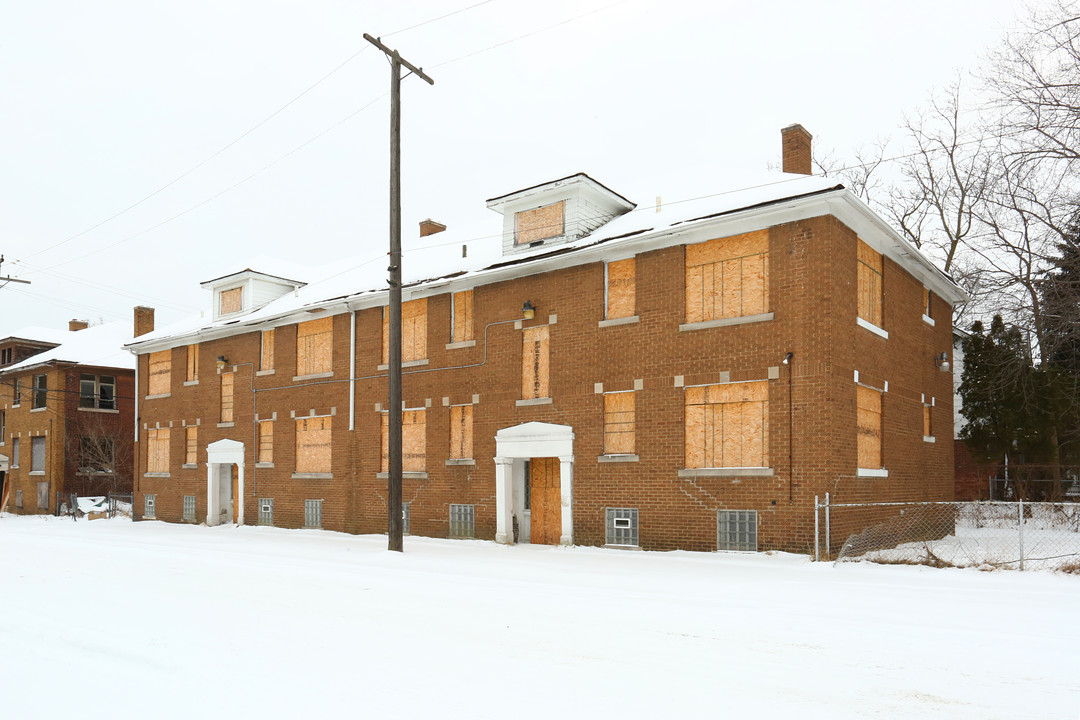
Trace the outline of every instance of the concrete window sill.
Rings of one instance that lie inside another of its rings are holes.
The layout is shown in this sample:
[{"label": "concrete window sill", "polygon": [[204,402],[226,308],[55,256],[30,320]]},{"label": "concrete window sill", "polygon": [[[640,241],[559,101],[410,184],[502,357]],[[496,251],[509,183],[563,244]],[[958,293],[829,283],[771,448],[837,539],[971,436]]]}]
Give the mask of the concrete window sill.
[{"label": "concrete window sill", "polygon": [[632,551],[639,551],[642,549],[638,546],[626,545],[609,544],[605,544],[603,547],[606,549],[610,549]]},{"label": "concrete window sill", "polygon": [[45,471],[41,470],[39,471],[30,471],[28,474],[31,476],[43,476],[45,475]]},{"label": "concrete window sill", "polygon": [[167,472],[147,472],[142,476],[145,478],[167,478],[171,477],[171,474]]},{"label": "concrete window sill", "polygon": [[689,323],[679,324],[679,331],[684,332],[721,327],[725,327],[773,320],[774,314],[771,312],[760,314],[720,319]]},{"label": "concrete window sill", "polygon": [[144,400],[150,400],[166,398],[171,397],[171,393],[164,393],[160,394],[148,395],[144,396]]},{"label": "concrete window sill", "polygon": [[934,319],[924,313],[922,316],[922,320],[929,325],[933,327],[937,324]]},{"label": "concrete window sill", "polygon": [[185,463],[181,465],[182,469],[197,469],[198,465],[195,463]]},{"label": "concrete window sill", "polygon": [[598,322],[598,327],[603,328],[636,323],[639,322],[639,316],[635,315],[625,317],[605,319]]},{"label": "concrete window sill", "polygon": [[276,373],[276,369],[267,369],[263,370],[259,370],[255,372],[256,376],[265,376],[272,375]]},{"label": "concrete window sill", "polygon": [[[406,368],[426,366],[430,363],[428,359],[422,359],[402,363],[402,368]],[[389,369],[389,364],[381,364],[377,366],[377,370],[384,371]]]},{"label": "concrete window sill", "polygon": [[636,454],[606,454],[598,456],[598,462],[603,463],[615,463],[638,462],[640,457]]},{"label": "concrete window sill", "polygon": [[516,402],[516,407],[521,407],[552,404],[552,397],[546,397],[544,398],[538,398],[518,400]]},{"label": "concrete window sill", "polygon": [[33,408],[29,411],[32,413],[44,412],[49,408],[45,407],[39,407],[37,408]]},{"label": "concrete window sill", "polygon": [[254,465],[258,469],[271,469],[275,467],[274,463],[270,462],[258,462]]},{"label": "concrete window sill", "polygon": [[[403,479],[411,479],[428,480],[428,473],[425,471],[417,472],[413,471],[411,472],[403,472],[402,475]],[[381,472],[376,475],[377,479],[388,479],[390,473],[386,472]]]},{"label": "concrete window sill", "polygon": [[858,316],[856,320],[857,325],[885,339],[888,339],[889,335],[887,331],[868,321]]},{"label": "concrete window sill", "polygon": [[452,342],[445,345],[445,350],[457,349],[470,348],[476,346],[476,340],[466,340],[464,341]]},{"label": "concrete window sill", "polygon": [[103,413],[108,414],[118,414],[120,410],[115,409],[89,408],[80,407],[78,410],[80,412]]},{"label": "concrete window sill", "polygon": [[888,471],[884,468],[858,468],[856,473],[857,477],[884,478],[888,478]]},{"label": "concrete window sill", "polygon": [[219,422],[221,423],[217,423],[217,427],[220,428],[230,428],[235,426],[235,422]]},{"label": "concrete window sill", "polygon": [[294,376],[292,381],[296,382],[319,379],[330,378],[334,376],[334,372],[325,372],[323,373],[318,373]]},{"label": "concrete window sill", "polygon": [[445,461],[445,465],[450,466],[472,466],[476,464],[475,459],[471,458],[450,458]]},{"label": "concrete window sill", "polygon": [[763,467],[731,467],[727,468],[693,468],[683,469],[678,471],[678,477],[769,477],[773,476],[774,472],[773,468]]},{"label": "concrete window sill", "polygon": [[923,441],[927,443],[936,443],[936,437],[934,436],[923,436]]},{"label": "concrete window sill", "polygon": [[333,479],[333,473],[306,473],[294,472],[291,476],[292,479],[322,480]]},{"label": "concrete window sill", "polygon": [[196,386],[199,384],[199,380],[192,380],[190,381],[185,381],[183,384],[185,387]]}]

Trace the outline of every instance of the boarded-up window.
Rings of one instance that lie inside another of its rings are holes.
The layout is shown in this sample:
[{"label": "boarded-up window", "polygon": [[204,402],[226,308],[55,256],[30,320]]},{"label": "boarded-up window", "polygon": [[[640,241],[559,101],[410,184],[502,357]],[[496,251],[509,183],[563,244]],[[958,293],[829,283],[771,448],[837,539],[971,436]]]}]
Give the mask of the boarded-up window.
[{"label": "boarded-up window", "polygon": [[564,210],[565,200],[553,204],[526,211],[515,213],[515,245],[524,245],[548,238],[560,236],[564,233]]},{"label": "boarded-up window", "polygon": [[923,290],[923,310],[924,314],[928,317],[932,317],[930,310],[930,291],[924,287]]},{"label": "boarded-up window", "polygon": [[472,447],[473,433],[472,429],[473,405],[450,406],[450,458],[459,459],[472,458]]},{"label": "boarded-up window", "polygon": [[874,388],[857,385],[857,445],[858,467],[868,469],[878,469],[882,467],[881,445],[882,429],[882,393]]},{"label": "boarded-up window", "polygon": [[687,388],[685,394],[685,461],[688,468],[768,467],[768,381],[757,381]]},{"label": "boarded-up window", "polygon": [[606,315],[607,319],[630,317],[635,314],[635,258],[630,258],[624,260],[608,263],[606,268],[607,278],[607,300]]},{"label": "boarded-up window", "polygon": [[166,428],[147,430],[147,472],[156,473],[169,473],[169,455],[170,429]]},{"label": "boarded-up window", "polygon": [[272,329],[261,332],[261,341],[260,370],[270,370],[274,368],[274,343],[275,331]]},{"label": "boarded-up window", "polygon": [[332,417],[328,416],[302,418],[296,419],[296,473],[331,473],[331,465]]},{"label": "boarded-up window", "polygon": [[[402,303],[402,362],[411,362],[427,359],[427,298],[423,298]],[[383,364],[389,364],[389,308],[384,306],[383,319]]]},{"label": "boarded-up window", "polygon": [[452,342],[462,342],[474,339],[473,328],[473,290],[468,290],[452,294],[453,319]]},{"label": "boarded-up window", "polygon": [[190,382],[198,381],[199,348],[199,344],[192,344],[187,346],[187,369],[186,380]]},{"label": "boarded-up window", "polygon": [[604,394],[604,454],[633,454],[635,450],[635,394],[631,392]]},{"label": "boarded-up window", "polygon": [[333,317],[328,317],[299,323],[297,327],[297,375],[302,376],[332,372],[333,328]]},{"label": "boarded-up window", "polygon": [[273,463],[273,430],[274,422],[269,420],[259,421],[259,437],[258,458],[257,462],[262,463]]},{"label": "boarded-up window", "polygon": [[929,405],[923,405],[923,435],[927,437],[933,437],[932,416],[932,407]]},{"label": "boarded-up window", "polygon": [[522,399],[528,399],[550,397],[549,380],[549,326],[538,326],[524,329],[523,334],[522,367]]},{"label": "boarded-up window", "polygon": [[197,426],[187,426],[185,430],[186,437],[185,464],[192,465],[197,464]]},{"label": "boarded-up window", "polygon": [[220,292],[220,315],[230,314],[242,310],[243,305],[242,300],[243,287],[238,287]]},{"label": "boarded-up window", "polygon": [[153,395],[167,394],[171,392],[171,349],[150,353],[149,360],[148,394]]},{"label": "boarded-up window", "polygon": [[235,373],[226,373],[221,375],[220,412],[220,422],[226,423],[234,421],[234,381]]},{"label": "boarded-up window", "polygon": [[883,262],[882,255],[868,246],[864,241],[858,239],[858,317],[878,327],[882,327],[882,282]]},{"label": "boarded-up window", "polygon": [[685,285],[687,322],[699,322],[767,313],[769,305],[768,284],[768,230],[762,230],[732,237],[716,239],[686,247],[686,274]]},{"label": "boarded-up window", "polygon": [[[426,414],[425,409],[416,409],[402,411],[402,472],[424,472],[426,465]],[[382,413],[382,472],[389,472],[389,413]]]}]

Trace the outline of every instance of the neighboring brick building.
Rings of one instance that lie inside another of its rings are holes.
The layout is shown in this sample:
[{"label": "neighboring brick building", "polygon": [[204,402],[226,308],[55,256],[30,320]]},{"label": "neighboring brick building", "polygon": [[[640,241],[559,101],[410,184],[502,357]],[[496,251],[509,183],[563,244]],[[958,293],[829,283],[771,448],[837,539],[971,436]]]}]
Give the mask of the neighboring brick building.
[{"label": "neighboring brick building", "polygon": [[130,325],[112,324],[88,328],[86,323],[72,320],[67,333],[32,327],[0,340],[0,486],[0,501],[8,511],[28,514],[56,512],[57,493],[87,495],[131,491],[133,466],[134,361],[121,347],[132,339]]},{"label": "neighboring brick building", "polygon": [[[830,492],[833,502],[943,500],[953,498],[952,377],[939,362],[951,349],[951,307],[965,295],[851,192],[829,179],[809,177],[810,135],[797,125],[783,131],[785,171],[749,189],[645,211],[582,173],[491,199],[487,206],[503,215],[502,241],[456,241],[453,230],[424,241],[428,248],[406,254],[403,318],[404,494],[407,532],[420,535],[694,550],[776,548],[805,551],[813,545],[813,497]],[[295,271],[234,273],[203,284],[213,296],[213,317],[149,335],[127,346],[138,355],[137,508],[158,519],[318,527],[355,533],[385,533],[386,288],[380,266],[370,262],[354,269],[344,262],[318,282]],[[426,221],[421,235],[443,230]]]}]

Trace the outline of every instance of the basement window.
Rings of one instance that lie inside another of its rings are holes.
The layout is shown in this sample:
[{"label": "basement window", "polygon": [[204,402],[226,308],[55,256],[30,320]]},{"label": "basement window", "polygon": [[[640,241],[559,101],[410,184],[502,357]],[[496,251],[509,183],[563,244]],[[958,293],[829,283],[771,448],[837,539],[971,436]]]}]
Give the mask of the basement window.
[{"label": "basement window", "polygon": [[406,535],[410,534],[410,503],[402,503],[402,532]]},{"label": "basement window", "polygon": [[187,495],[183,497],[183,521],[188,522],[196,522],[196,496]]},{"label": "basement window", "polygon": [[617,546],[638,547],[639,543],[638,528],[638,508],[605,508],[606,518],[606,545]]},{"label": "basement window", "polygon": [[143,519],[156,519],[156,494],[148,494],[144,496],[144,506]]},{"label": "basement window", "polygon": [[260,498],[258,501],[259,512],[258,510],[258,524],[261,526],[273,526],[273,510],[274,500],[271,498]]},{"label": "basement window", "polygon": [[322,528],[322,510],[323,500],[319,499],[309,499],[305,501],[305,528]]},{"label": "basement window", "polygon": [[449,537],[454,538],[473,538],[475,529],[475,520],[474,505],[468,504],[450,504],[449,532]]},{"label": "basement window", "polygon": [[722,551],[742,551],[757,552],[757,512],[752,510],[719,510],[717,518],[718,533],[717,540],[717,550]]}]

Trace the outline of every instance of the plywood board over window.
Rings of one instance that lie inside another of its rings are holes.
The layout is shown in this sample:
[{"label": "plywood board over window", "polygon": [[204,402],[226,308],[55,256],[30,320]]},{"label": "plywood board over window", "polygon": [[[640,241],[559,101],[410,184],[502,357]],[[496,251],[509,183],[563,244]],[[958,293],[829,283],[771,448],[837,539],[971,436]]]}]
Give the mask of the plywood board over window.
[{"label": "plywood board over window", "polygon": [[220,405],[220,422],[225,423],[234,422],[234,381],[235,373],[225,373],[220,376],[221,380]]},{"label": "plywood board over window", "polygon": [[274,422],[270,420],[259,421],[259,441],[258,458],[257,462],[262,463],[273,463],[273,434]]},{"label": "plywood board over window", "polygon": [[[402,303],[402,362],[414,362],[427,358],[427,297]],[[389,364],[389,307],[383,307],[383,364]]]},{"label": "plywood board over window", "polygon": [[686,276],[685,280],[686,320],[690,323],[761,314],[769,312],[768,275],[768,230],[763,230],[731,237],[715,239],[702,243],[686,246]]},{"label": "plywood board over window", "polygon": [[882,327],[882,289],[883,259],[881,254],[874,250],[862,240],[858,240],[858,261],[857,265],[858,275],[857,291],[858,297],[858,317],[878,327]]},{"label": "plywood board over window", "polygon": [[532,399],[550,397],[549,378],[550,336],[548,325],[523,329],[522,373],[522,399]]},{"label": "plywood board over window", "polygon": [[197,433],[197,426],[186,426],[185,433],[186,437],[185,464],[197,464],[197,452],[198,448]]},{"label": "plywood board over window", "polygon": [[636,270],[634,257],[628,259],[607,263],[607,296],[606,319],[629,317],[635,315],[635,300]]},{"label": "plywood board over window", "polygon": [[635,394],[631,392],[604,394],[604,454],[633,454],[635,450]]},{"label": "plywood board over window", "polygon": [[453,309],[453,319],[452,342],[462,342],[474,339],[473,328],[473,289],[455,293],[452,297]]},{"label": "plywood board over window", "polygon": [[150,353],[149,361],[148,395],[170,394],[171,378],[171,364],[172,350],[164,350],[157,352]]},{"label": "plywood board over window", "polygon": [[241,311],[243,307],[243,287],[237,287],[220,292],[220,314],[223,315]]},{"label": "plywood board over window", "polygon": [[296,419],[296,473],[330,473],[332,457],[332,417],[328,416],[300,418]]},{"label": "plywood board over window", "polygon": [[878,469],[882,467],[881,439],[882,435],[882,393],[874,388],[857,385],[857,445],[858,467],[866,469]]},{"label": "plywood board over window", "polygon": [[[426,414],[425,409],[415,409],[402,411],[402,472],[424,472],[426,465]],[[389,413],[382,413],[382,472],[389,472]]]},{"label": "plywood board over window", "polygon": [[170,429],[166,428],[148,429],[147,434],[147,472],[156,473],[169,473],[169,457]]},{"label": "plywood board over window", "polygon": [[198,380],[199,350],[199,344],[192,344],[187,346],[187,374],[186,378],[188,382],[193,382]]},{"label": "plywood board over window", "polygon": [[927,437],[933,437],[932,418],[932,409],[930,405],[923,405],[923,435]]},{"label": "plywood board over window", "polygon": [[326,317],[297,324],[297,375],[300,376],[332,372],[333,338],[333,317]]},{"label": "plywood board over window", "polygon": [[270,370],[274,368],[274,345],[275,331],[271,329],[261,332],[261,343],[260,370]]},{"label": "plywood board over window", "polygon": [[742,382],[687,388],[685,398],[685,461],[688,468],[768,467],[768,381]]},{"label": "plywood board over window", "polygon": [[457,459],[463,459],[472,458],[473,428],[473,405],[468,405],[450,406],[450,458]]},{"label": "plywood board over window", "polygon": [[515,245],[523,245],[553,237],[564,235],[565,219],[565,200],[559,202],[530,210],[515,213]]}]

